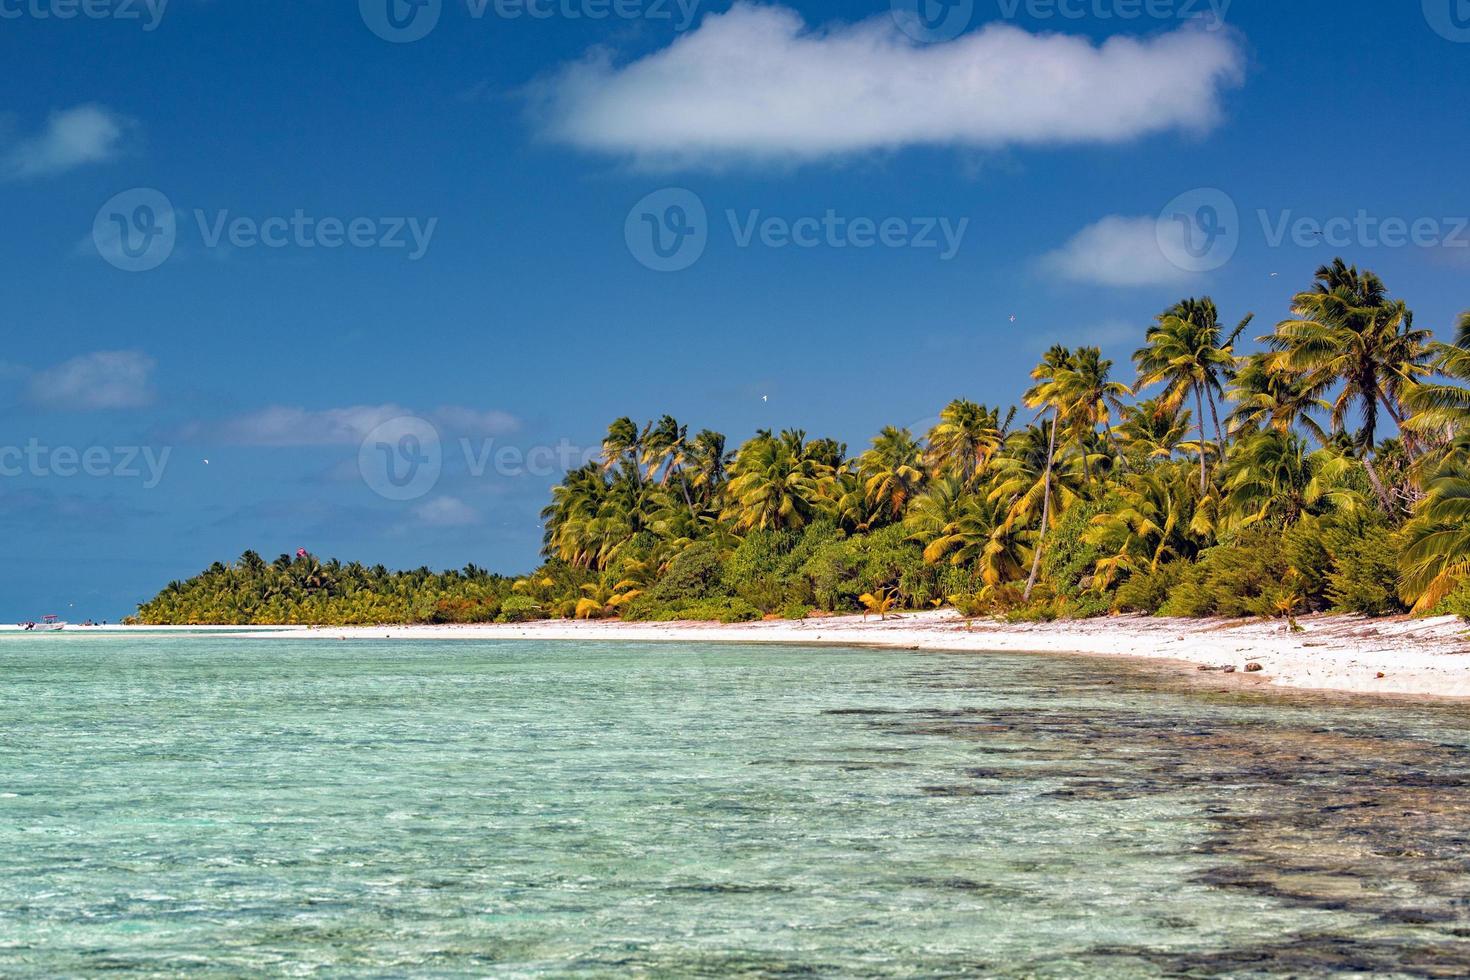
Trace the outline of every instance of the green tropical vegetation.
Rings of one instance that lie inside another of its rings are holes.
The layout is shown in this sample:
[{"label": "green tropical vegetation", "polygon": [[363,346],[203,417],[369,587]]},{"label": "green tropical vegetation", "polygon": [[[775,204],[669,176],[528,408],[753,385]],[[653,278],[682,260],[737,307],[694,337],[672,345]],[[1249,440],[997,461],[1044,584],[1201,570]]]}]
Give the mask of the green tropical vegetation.
[{"label": "green tropical vegetation", "polygon": [[1470,311],[1438,343],[1375,274],[1337,260],[1324,266],[1253,352],[1239,351],[1251,314],[1226,331],[1210,297],[1187,298],[1162,311],[1146,330],[1127,374],[1093,346],[1046,350],[1017,409],[953,400],[926,433],[886,426],[862,452],[800,430],[761,431],[733,449],[717,431],[695,432],[669,415],[642,425],[624,417],[610,424],[598,460],[566,474],[544,510],[544,565],[522,577],[497,576],[471,565],[456,572],[399,571],[320,561],[304,551],[267,563],[253,552],[167,587],[139,609],[146,623],[333,623],[518,621],[545,617],[738,620],[855,611],[879,615],[951,604],[966,614],[1045,619],[1124,612],[1187,616],[1293,616],[1308,611],[1470,613]]}]

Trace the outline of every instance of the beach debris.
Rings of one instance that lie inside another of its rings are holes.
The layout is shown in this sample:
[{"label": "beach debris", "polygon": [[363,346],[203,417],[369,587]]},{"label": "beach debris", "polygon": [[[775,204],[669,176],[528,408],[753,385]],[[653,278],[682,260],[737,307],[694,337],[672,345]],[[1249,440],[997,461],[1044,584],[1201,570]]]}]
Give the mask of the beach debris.
[{"label": "beach debris", "polygon": [[1386,674],[1381,671],[1375,674],[1377,679],[1381,679],[1386,677]]},{"label": "beach debris", "polygon": [[1257,662],[1248,662],[1243,669],[1247,672],[1258,672],[1264,670],[1261,664]]},{"label": "beach debris", "polygon": [[1236,667],[1233,665],[1228,665],[1222,668],[1221,668],[1223,672],[1228,673],[1232,673],[1236,672]]}]

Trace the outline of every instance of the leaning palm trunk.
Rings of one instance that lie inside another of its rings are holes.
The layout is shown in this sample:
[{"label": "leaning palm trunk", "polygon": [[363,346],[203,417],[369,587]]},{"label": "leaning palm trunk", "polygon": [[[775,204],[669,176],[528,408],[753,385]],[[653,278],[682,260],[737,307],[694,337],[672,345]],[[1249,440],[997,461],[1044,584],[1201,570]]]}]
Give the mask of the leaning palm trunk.
[{"label": "leaning palm trunk", "polygon": [[1218,457],[1219,465],[1223,465],[1226,453],[1226,444],[1213,393],[1209,398],[1209,406],[1215,430],[1219,456]]},{"label": "leaning palm trunk", "polygon": [[1023,594],[1023,600],[1028,602],[1038,577],[1044,539],[1049,521],[1051,479],[1056,441],[1057,414],[1054,408],[1050,430],[1049,443],[1043,481],[1043,511],[1030,573]]},{"label": "leaning palm trunk", "polygon": [[1394,508],[1391,500],[1370,456],[1372,450],[1370,449],[1364,452],[1362,461],[1371,486],[1383,509],[1385,514],[1391,517],[1394,515]]},{"label": "leaning palm trunk", "polygon": [[1195,389],[1197,405],[1199,440],[1198,449],[1200,457],[1200,490],[1202,497],[1207,491],[1206,454],[1206,432],[1203,400],[1200,387],[1197,383]]}]

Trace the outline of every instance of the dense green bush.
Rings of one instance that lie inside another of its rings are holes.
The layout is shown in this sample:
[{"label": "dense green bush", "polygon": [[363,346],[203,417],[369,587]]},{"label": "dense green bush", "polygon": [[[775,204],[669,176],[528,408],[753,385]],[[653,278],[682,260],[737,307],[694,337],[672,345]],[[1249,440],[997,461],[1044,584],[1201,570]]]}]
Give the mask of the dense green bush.
[{"label": "dense green bush", "polygon": [[1041,563],[1041,579],[1055,596],[1051,611],[1056,617],[1081,618],[1107,614],[1113,605],[1111,595],[1093,588],[1093,572],[1097,561],[1103,554],[1101,549],[1082,540],[1083,533],[1092,525],[1093,519],[1114,503],[1111,499],[1079,503],[1067,511],[1055,527],[1048,533]]},{"label": "dense green bush", "polygon": [[644,590],[641,599],[653,604],[702,599],[725,594],[722,588],[722,579],[726,572],[726,565],[721,560],[717,545],[711,541],[698,541],[687,547],[670,562],[667,570],[654,585]]},{"label": "dense green bush", "polygon": [[545,618],[546,612],[541,605],[532,598],[524,595],[511,595],[502,601],[499,614],[496,621],[509,623],[522,622]]},{"label": "dense green bush", "polygon": [[651,617],[655,621],[665,622],[686,620],[695,621],[716,621],[724,623],[743,622],[762,619],[761,611],[739,597],[727,597],[674,604],[659,611]]}]

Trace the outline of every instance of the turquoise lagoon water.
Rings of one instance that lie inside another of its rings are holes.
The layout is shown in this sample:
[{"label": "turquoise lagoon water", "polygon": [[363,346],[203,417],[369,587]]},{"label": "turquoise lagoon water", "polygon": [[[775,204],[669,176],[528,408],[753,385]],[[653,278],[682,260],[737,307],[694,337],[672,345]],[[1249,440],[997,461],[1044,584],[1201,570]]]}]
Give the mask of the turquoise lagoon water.
[{"label": "turquoise lagoon water", "polygon": [[1463,707],[1219,691],[1220,683],[1080,658],[925,654],[879,650],[623,644],[0,636],[0,975],[195,974],[586,976],[1174,976],[1363,973],[1450,977],[1470,972],[1470,711]]}]

